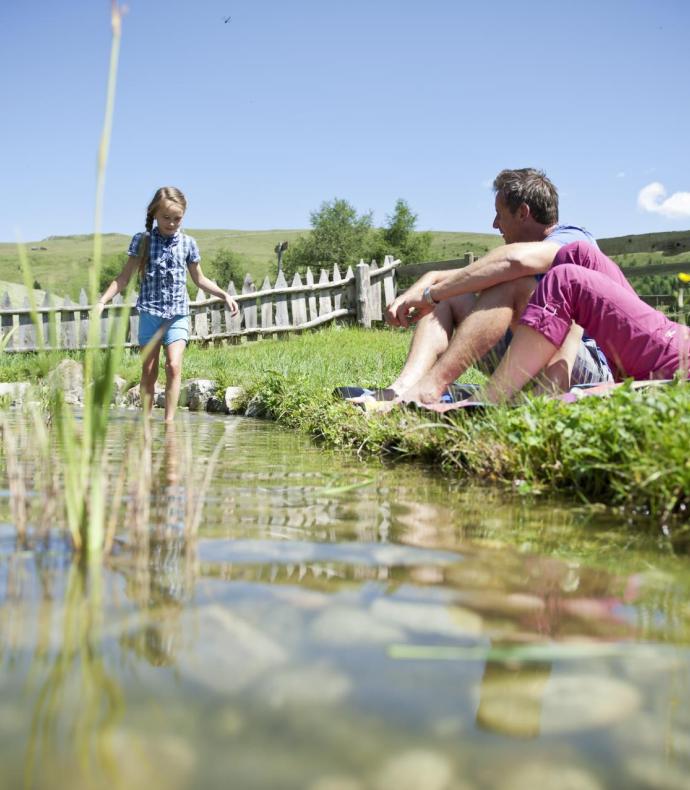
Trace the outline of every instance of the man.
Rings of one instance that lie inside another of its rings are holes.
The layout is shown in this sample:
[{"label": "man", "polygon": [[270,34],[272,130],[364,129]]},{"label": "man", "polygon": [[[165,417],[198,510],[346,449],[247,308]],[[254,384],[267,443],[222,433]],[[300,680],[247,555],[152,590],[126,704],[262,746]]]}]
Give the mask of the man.
[{"label": "man", "polygon": [[[525,168],[517,170],[503,170],[494,181],[496,215],[492,226],[502,233],[505,243],[463,269],[427,273],[388,306],[385,319],[392,325],[406,327],[411,323],[417,324],[407,360],[400,374],[390,387],[403,401],[436,402],[449,385],[475,363],[491,374],[510,342],[510,328],[515,327],[537,283],[537,278],[548,270],[561,246],[576,241],[595,242],[591,235],[581,227],[558,224],[558,194],[555,187],[542,171]],[[575,384],[612,380],[604,357],[591,340],[583,340],[581,328],[573,324],[565,341],[546,366],[543,377],[554,387],[564,390]]]}]

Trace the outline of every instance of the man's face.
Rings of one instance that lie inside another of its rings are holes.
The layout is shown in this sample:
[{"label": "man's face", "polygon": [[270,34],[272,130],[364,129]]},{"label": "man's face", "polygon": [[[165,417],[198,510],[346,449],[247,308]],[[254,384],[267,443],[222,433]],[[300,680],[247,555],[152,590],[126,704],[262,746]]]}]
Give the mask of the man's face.
[{"label": "man's face", "polygon": [[495,204],[496,215],[493,224],[493,228],[500,231],[506,244],[517,242],[522,240],[521,236],[522,226],[519,209],[513,214],[508,207],[503,199],[500,195],[496,195]]}]

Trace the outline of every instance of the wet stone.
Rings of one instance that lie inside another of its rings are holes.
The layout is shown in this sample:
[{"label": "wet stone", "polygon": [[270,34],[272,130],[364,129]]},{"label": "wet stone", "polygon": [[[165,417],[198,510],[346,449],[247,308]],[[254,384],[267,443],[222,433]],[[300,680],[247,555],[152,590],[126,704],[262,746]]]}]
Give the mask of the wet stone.
[{"label": "wet stone", "polygon": [[487,665],[479,690],[478,724],[484,729],[517,737],[532,738],[542,735],[563,734],[610,726],[627,719],[640,707],[639,691],[633,686],[620,680],[592,675],[553,675],[548,666],[529,664],[515,667],[496,663]]},{"label": "wet stone", "polygon": [[247,686],[258,677],[273,670],[288,659],[284,648],[247,620],[238,616],[228,609],[214,604],[190,614],[195,622],[196,641],[194,650],[181,652],[178,657],[177,665],[181,674],[218,693],[231,694]]},{"label": "wet stone", "polygon": [[302,666],[272,673],[266,680],[260,692],[270,706],[274,708],[333,705],[343,700],[350,693],[352,682],[348,676],[325,664]]},{"label": "wet stone", "polygon": [[432,750],[409,750],[388,760],[374,777],[373,786],[376,790],[435,790],[455,790],[461,787],[453,779],[453,770],[449,760],[444,756]]},{"label": "wet stone", "polygon": [[321,777],[308,786],[308,790],[365,790],[365,785],[355,778],[338,775]]},{"label": "wet stone", "polygon": [[534,760],[513,766],[509,766],[502,779],[497,786],[497,790],[603,790],[604,786],[599,779],[583,767],[558,763]]},{"label": "wet stone", "polygon": [[405,632],[396,625],[387,624],[380,619],[373,617],[369,614],[354,608],[338,607],[333,607],[326,610],[313,621],[311,628],[311,635],[314,639],[336,645],[367,644],[384,644],[404,640]]},{"label": "wet stone", "polygon": [[212,380],[202,379],[194,379],[186,383],[185,387],[186,391],[186,404],[191,411],[205,411],[209,400],[214,396],[217,386],[216,382]]},{"label": "wet stone", "polygon": [[137,733],[128,730],[120,729],[111,736],[108,745],[112,750],[118,769],[121,786],[137,790],[154,787],[164,787],[168,790],[175,790],[188,787],[190,777],[196,766],[197,758],[191,744],[183,738],[171,733],[157,733],[153,732]]},{"label": "wet stone", "polygon": [[687,759],[685,765],[678,765],[676,761],[647,754],[626,757],[626,769],[627,775],[626,779],[629,786],[634,782],[636,786],[648,787],[657,790],[687,790],[688,784],[688,770]]},{"label": "wet stone", "polygon": [[224,393],[223,399],[226,412],[232,414],[242,412],[241,405],[245,396],[245,390],[241,387],[227,387]]}]

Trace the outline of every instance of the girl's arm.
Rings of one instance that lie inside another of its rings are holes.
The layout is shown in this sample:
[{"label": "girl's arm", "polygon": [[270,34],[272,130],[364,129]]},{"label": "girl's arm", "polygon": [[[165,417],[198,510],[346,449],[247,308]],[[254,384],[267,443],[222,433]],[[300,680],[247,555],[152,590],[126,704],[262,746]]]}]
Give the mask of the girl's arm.
[{"label": "girl's arm", "polygon": [[127,261],[121,273],[112,281],[98,301],[98,314],[101,314],[106,303],[119,293],[125,290],[133,274],[136,270],[139,264],[139,258],[130,256]]},{"label": "girl's arm", "polygon": [[202,271],[199,262],[188,264],[190,276],[197,287],[212,295],[224,300],[231,315],[236,315],[239,311],[239,307],[236,301],[225,291],[205,276]]}]

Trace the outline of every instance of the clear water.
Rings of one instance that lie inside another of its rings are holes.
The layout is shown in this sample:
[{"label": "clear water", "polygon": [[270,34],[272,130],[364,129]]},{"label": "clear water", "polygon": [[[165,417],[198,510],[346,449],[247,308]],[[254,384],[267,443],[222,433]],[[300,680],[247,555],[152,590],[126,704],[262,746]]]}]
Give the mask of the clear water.
[{"label": "clear water", "polygon": [[[311,790],[466,790],[470,788],[687,788],[690,771],[690,561],[658,538],[636,539],[626,524],[584,507],[511,497],[504,489],[469,487],[413,465],[363,464],[350,455],[324,451],[305,439],[258,420],[189,415],[180,419],[172,439],[158,422],[154,427],[150,528],[139,546],[123,531],[103,568],[84,573],[56,535],[19,551],[5,491],[0,502],[0,788],[295,788]],[[114,421],[108,452],[122,457],[134,416],[122,413]],[[184,525],[203,492],[198,538],[185,541]],[[209,458],[220,442],[220,454],[212,476],[203,482]]]}]

